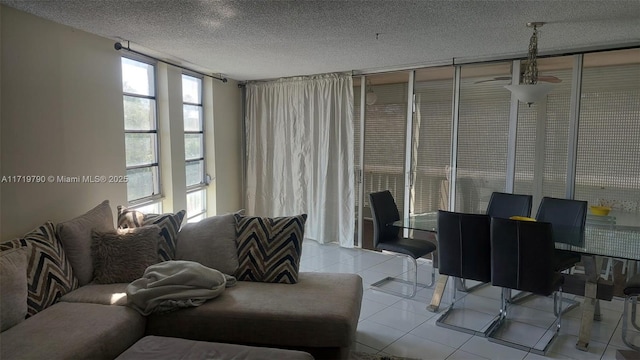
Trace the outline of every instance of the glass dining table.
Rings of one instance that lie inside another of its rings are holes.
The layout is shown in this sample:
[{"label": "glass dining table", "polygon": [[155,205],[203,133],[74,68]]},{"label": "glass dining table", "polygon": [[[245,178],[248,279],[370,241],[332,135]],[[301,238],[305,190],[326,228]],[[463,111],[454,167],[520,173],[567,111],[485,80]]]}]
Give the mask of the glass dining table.
[{"label": "glass dining table", "polygon": [[[600,319],[598,292],[598,286],[604,284],[600,276],[602,267],[603,258],[613,258],[628,261],[627,274],[634,274],[636,261],[640,261],[640,214],[616,211],[612,211],[606,216],[597,216],[589,214],[586,221],[584,238],[571,244],[556,242],[556,248],[580,253],[584,270],[584,275],[563,274],[564,276],[578,279],[580,284],[584,283],[584,299],[582,303],[582,318],[576,348],[587,352],[593,321]],[[407,229],[437,233],[437,211],[419,214],[414,214],[392,224]],[[432,312],[437,312],[449,277],[441,274],[436,283],[431,302],[426,309]]]}]

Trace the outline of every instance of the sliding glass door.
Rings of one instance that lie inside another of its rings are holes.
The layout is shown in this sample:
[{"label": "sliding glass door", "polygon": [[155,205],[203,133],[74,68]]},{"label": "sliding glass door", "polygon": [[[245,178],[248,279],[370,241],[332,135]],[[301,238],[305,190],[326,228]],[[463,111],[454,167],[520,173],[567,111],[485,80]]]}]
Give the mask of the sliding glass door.
[{"label": "sliding glass door", "polygon": [[[385,190],[389,190],[393,195],[402,217],[405,206],[405,147],[406,141],[408,88],[409,72],[398,72],[367,76],[365,83],[358,82],[355,111],[357,124],[354,124],[356,161],[356,179],[360,178],[362,182],[356,184],[356,190],[362,191],[363,199],[362,209],[363,226],[362,247],[371,248],[372,244],[372,231],[371,214],[368,197],[370,193]],[[363,164],[359,160],[361,123],[364,127],[363,155]],[[361,91],[359,86],[365,86],[364,117],[364,122],[361,121]]]},{"label": "sliding glass door", "polygon": [[[542,196],[565,198],[567,186],[567,169],[572,85],[573,81],[573,68],[574,60],[573,56],[551,58],[539,59],[538,63],[540,75],[543,79],[553,82],[553,89],[545,98],[530,106],[520,103],[518,109],[514,193],[533,195],[532,215],[535,215]],[[525,67],[523,61],[521,67]]]},{"label": "sliding glass door", "polygon": [[576,165],[575,198],[589,201],[590,205],[606,205],[624,213],[640,214],[640,49],[585,54],[583,62],[582,93],[579,122]]},{"label": "sliding glass door", "polygon": [[476,65],[463,65],[461,69],[459,94],[459,113],[456,156],[457,155],[455,204],[454,211],[472,213],[485,213],[492,191],[505,191],[506,177],[507,146],[509,132],[510,92],[505,89],[502,78],[511,78],[511,62]]},{"label": "sliding glass door", "polygon": [[418,70],[369,75],[356,78],[354,117],[357,191],[362,200],[356,207],[362,207],[363,247],[372,236],[368,196],[372,191],[390,190],[402,215],[431,212],[441,209],[472,213],[485,213],[492,191],[505,191],[533,195],[532,216],[536,213],[539,202],[545,196],[586,200],[591,204],[607,205],[630,216],[640,216],[640,163],[638,156],[640,145],[640,48],[537,59],[540,81],[553,83],[553,88],[546,97],[530,106],[515,100],[505,87],[522,72],[525,60],[424,68]]},{"label": "sliding glass door", "polygon": [[410,205],[411,213],[422,213],[448,209],[449,187],[449,174],[451,150],[452,108],[454,76],[454,66],[416,69],[414,90],[415,100],[413,116],[411,170],[411,184]]}]

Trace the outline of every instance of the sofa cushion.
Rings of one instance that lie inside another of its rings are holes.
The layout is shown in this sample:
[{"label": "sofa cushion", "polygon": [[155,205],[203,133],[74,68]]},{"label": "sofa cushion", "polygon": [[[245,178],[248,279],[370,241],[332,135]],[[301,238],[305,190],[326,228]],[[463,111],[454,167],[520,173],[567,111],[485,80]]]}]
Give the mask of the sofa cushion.
[{"label": "sofa cushion", "polygon": [[158,248],[158,253],[161,261],[165,261],[174,260],[178,235],[182,222],[186,214],[185,210],[178,211],[177,213],[153,214],[144,214],[135,210],[128,209],[122,206],[118,206],[118,228],[132,228],[151,225],[156,225],[160,227],[160,232],[163,239]]},{"label": "sofa cushion", "polygon": [[64,222],[57,224],[57,232],[65,251],[81,286],[91,282],[93,275],[93,269],[91,253],[92,233],[93,230],[104,232],[112,231],[115,229],[113,223],[113,215],[108,200],[106,200],[86,213],[69,221]]},{"label": "sofa cushion", "polygon": [[158,246],[161,239],[159,226],[152,225],[139,228],[127,229],[105,233],[93,232],[92,254],[94,271],[94,282],[98,284],[121,283],[131,282],[141,277],[147,267],[158,262]]},{"label": "sofa cushion", "polygon": [[132,309],[124,306],[109,306],[93,304],[60,302],[35,316],[24,321],[0,334],[0,359],[113,359],[133,344],[144,335],[145,325],[145,319]]},{"label": "sofa cushion", "polygon": [[170,313],[149,315],[147,323],[147,334],[154,335],[185,338],[194,340],[266,345],[276,347],[349,347],[354,340],[359,316],[363,290],[361,277],[356,274],[300,273],[298,284],[279,284],[239,281],[235,287],[229,288],[218,297],[198,307],[180,310]]},{"label": "sofa cushion", "polygon": [[27,269],[28,261],[26,248],[18,248],[0,252],[0,331],[4,331],[24,320],[27,314],[27,304],[28,288]]},{"label": "sofa cushion", "polygon": [[233,275],[238,268],[238,258],[236,240],[236,223],[234,214],[243,215],[243,209],[239,212],[209,217],[195,223],[185,224],[179,232],[176,253],[176,259],[194,261],[206,266],[220,271],[226,274]]},{"label": "sofa cushion", "polygon": [[152,360],[195,359],[238,360],[263,359],[294,360],[314,360],[310,354],[300,351],[248,346],[241,345],[196,341],[184,339],[153,336],[146,336],[137,342],[118,357],[117,360]]},{"label": "sofa cushion", "polygon": [[74,276],[74,272],[61,243],[56,237],[54,223],[48,222],[20,238],[14,239],[0,244],[0,252],[15,248],[26,247],[28,262],[27,272],[28,290],[27,300],[28,316],[32,316],[53,304],[62,296],[78,287],[78,279]]},{"label": "sofa cushion", "polygon": [[67,294],[60,298],[60,302],[71,302],[90,303],[106,305],[127,305],[126,288],[129,283],[100,284],[90,283]]},{"label": "sofa cushion", "polygon": [[239,267],[235,274],[238,280],[295,284],[297,282],[305,223],[307,216],[306,214],[296,216],[272,218],[243,216],[236,214],[236,237],[238,251]]}]

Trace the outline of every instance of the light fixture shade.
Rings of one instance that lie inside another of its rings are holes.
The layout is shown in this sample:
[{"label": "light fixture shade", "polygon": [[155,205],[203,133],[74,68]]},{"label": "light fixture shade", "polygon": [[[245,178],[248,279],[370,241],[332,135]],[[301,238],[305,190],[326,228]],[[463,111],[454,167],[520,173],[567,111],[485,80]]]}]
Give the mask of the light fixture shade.
[{"label": "light fixture shade", "polygon": [[374,105],[377,100],[377,95],[371,90],[372,91],[368,91],[366,94],[365,100],[367,105]]},{"label": "light fixture shade", "polygon": [[519,101],[526,103],[530,105],[541,99],[552,90],[553,86],[550,84],[544,84],[539,83],[535,84],[529,84],[509,85],[503,86],[510,91],[516,96]]}]

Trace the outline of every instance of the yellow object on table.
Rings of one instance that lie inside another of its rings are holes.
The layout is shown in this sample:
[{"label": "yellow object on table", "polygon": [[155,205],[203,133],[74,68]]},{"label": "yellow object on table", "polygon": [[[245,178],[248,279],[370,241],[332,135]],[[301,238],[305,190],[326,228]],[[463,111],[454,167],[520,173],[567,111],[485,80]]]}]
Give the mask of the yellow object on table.
[{"label": "yellow object on table", "polygon": [[535,218],[520,216],[512,216],[508,219],[522,221],[531,221],[535,222],[536,220]]},{"label": "yellow object on table", "polygon": [[591,205],[590,208],[591,212],[593,215],[604,216],[608,215],[611,209],[610,207],[604,206],[599,206]]}]

